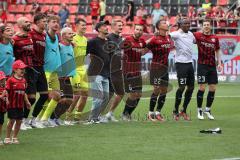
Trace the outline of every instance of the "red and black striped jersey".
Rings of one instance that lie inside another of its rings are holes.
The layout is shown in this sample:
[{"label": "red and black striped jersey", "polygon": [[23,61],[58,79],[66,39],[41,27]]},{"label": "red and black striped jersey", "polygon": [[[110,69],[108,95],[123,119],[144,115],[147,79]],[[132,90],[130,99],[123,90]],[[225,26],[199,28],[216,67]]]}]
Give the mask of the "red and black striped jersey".
[{"label": "red and black striped jersey", "polygon": [[25,64],[29,66],[33,66],[33,57],[34,55],[33,42],[30,36],[23,36],[15,35],[13,38],[13,49],[14,55],[17,61],[18,59],[21,60],[22,60]]},{"label": "red and black striped jersey", "polygon": [[123,43],[125,45],[121,45],[123,46],[124,55],[123,53],[123,68],[124,74],[135,75],[133,76],[141,75],[141,58],[143,50],[146,48],[146,43],[144,39],[142,38],[136,39],[132,36],[129,36],[128,38],[127,36]]},{"label": "red and black striped jersey", "polygon": [[46,42],[45,43],[46,38],[46,34],[45,33],[41,33],[37,32],[34,28],[33,30],[29,32],[30,37],[32,38],[34,50],[33,65],[36,66],[43,66],[44,64],[44,57]]},{"label": "red and black striped jersey", "polygon": [[24,101],[25,91],[27,87],[27,84],[25,79],[24,78],[20,79],[18,79],[13,76],[7,80],[6,87],[7,92],[8,90],[8,94],[9,106],[8,104],[7,108],[24,108],[25,101],[24,103]]},{"label": "red and black striped jersey", "polygon": [[4,91],[6,91],[5,87],[1,87],[0,85],[0,95],[2,95],[2,98],[0,98],[0,112],[6,112],[7,107],[6,100],[8,96],[7,92]]},{"label": "red and black striped jersey", "polygon": [[170,36],[164,36],[156,35],[152,37],[147,45],[147,48],[152,51],[152,55],[153,54],[151,67],[158,66],[163,66],[168,67],[168,57],[172,47],[171,39]]},{"label": "red and black striped jersey", "polygon": [[194,33],[194,34],[198,48],[198,64],[204,64],[212,66],[216,66],[216,62],[215,55],[216,51],[218,51],[220,49],[219,40],[217,36],[215,35],[206,35],[200,32],[199,32]]}]

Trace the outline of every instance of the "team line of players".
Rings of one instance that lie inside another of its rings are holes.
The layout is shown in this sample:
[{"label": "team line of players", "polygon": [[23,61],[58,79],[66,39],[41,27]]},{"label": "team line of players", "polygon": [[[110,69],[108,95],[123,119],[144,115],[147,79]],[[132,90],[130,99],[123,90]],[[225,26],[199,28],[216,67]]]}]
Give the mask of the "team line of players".
[{"label": "team line of players", "polygon": [[[189,31],[190,25],[189,19],[184,18],[179,21],[180,30],[167,34],[169,29],[165,20],[157,22],[157,31],[153,37],[145,42],[142,38],[143,30],[143,26],[136,24],[134,28],[134,33],[124,39],[121,35],[123,24],[121,20],[114,20],[111,25],[113,33],[109,34],[106,22],[100,22],[95,26],[98,32],[98,36],[88,41],[84,35],[86,31],[86,21],[82,19],[76,20],[77,32],[75,35],[71,28],[63,28],[60,33],[61,37],[57,34],[59,30],[59,16],[51,16],[47,17],[41,13],[34,16],[34,25],[31,30],[31,22],[25,17],[19,18],[17,22],[20,31],[14,36],[12,27],[8,25],[4,25],[0,26],[1,37],[0,74],[1,83],[0,112],[0,134],[4,120],[4,113],[7,112],[9,120],[7,125],[5,143],[19,143],[17,136],[20,128],[24,130],[31,128],[43,128],[46,126],[55,126],[62,123],[59,119],[62,114],[66,113],[66,124],[72,125],[71,121],[72,111],[76,108],[75,116],[79,118],[81,115],[87,100],[88,95],[93,93],[93,103],[88,123],[86,124],[100,123],[102,119],[99,119],[101,112],[105,109],[111,98],[115,95],[109,111],[104,117],[102,121],[110,120],[117,121],[112,114],[125,94],[128,93],[124,110],[122,115],[122,119],[127,121],[131,120],[131,114],[137,106],[141,96],[142,90],[141,63],[141,56],[151,51],[153,55],[150,72],[150,82],[154,89],[150,101],[148,119],[152,121],[164,121],[161,111],[165,101],[168,88],[168,57],[173,45],[172,40],[176,49],[175,60],[179,87],[176,93],[175,108],[173,112],[174,118],[177,122],[181,116],[186,120],[191,120],[187,114],[187,107],[191,99],[194,86],[194,72],[192,62],[192,56],[193,52],[192,47],[195,42],[198,46],[199,53],[198,64],[198,76],[199,89],[197,94],[198,114],[198,119],[204,119],[203,114],[205,112],[209,119],[214,119],[211,113],[211,107],[214,97],[217,82],[217,68],[221,71],[221,60],[219,52],[219,43],[218,39],[215,35],[211,35],[211,23],[207,20],[203,22],[203,32],[192,33]],[[209,89],[206,107],[204,112],[202,108],[203,97],[207,82],[209,85]],[[91,59],[88,70],[84,66],[86,54],[89,54]],[[183,109],[179,113],[179,108],[185,87],[186,88]],[[30,108],[35,103],[31,120],[27,121],[30,112]],[[37,91],[40,96],[36,102],[36,95]],[[116,44],[111,49],[110,44]],[[154,112],[156,104],[157,103],[156,111]],[[215,57],[217,60],[217,65],[215,62]],[[89,93],[90,87],[92,91]]]}]

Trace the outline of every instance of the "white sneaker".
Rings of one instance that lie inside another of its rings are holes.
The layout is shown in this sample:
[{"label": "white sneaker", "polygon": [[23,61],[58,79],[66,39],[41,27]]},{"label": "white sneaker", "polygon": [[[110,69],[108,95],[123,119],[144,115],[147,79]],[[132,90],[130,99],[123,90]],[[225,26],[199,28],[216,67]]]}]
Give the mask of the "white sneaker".
[{"label": "white sneaker", "polygon": [[99,122],[102,123],[108,123],[109,121],[107,117],[103,116],[98,119],[100,119]]},{"label": "white sneaker", "polygon": [[24,123],[24,124],[27,130],[28,129],[32,129],[32,128],[29,124],[28,120],[26,119],[24,119],[22,123]]},{"label": "white sneaker", "polygon": [[35,121],[37,120],[33,118],[30,122],[30,126],[33,128],[40,128],[38,129],[47,128],[43,125],[42,124],[42,123],[38,121]]},{"label": "white sneaker", "polygon": [[[21,123],[20,130],[26,131],[27,130],[27,126],[26,128],[25,123]],[[14,125],[13,129],[13,131],[15,127]]]},{"label": "white sneaker", "polygon": [[102,123],[98,120],[91,120],[85,123],[82,124],[86,125],[98,124]]},{"label": "white sneaker", "polygon": [[111,112],[108,113],[104,116],[110,121],[115,122],[119,122],[114,116]]},{"label": "white sneaker", "polygon": [[211,113],[210,109],[209,111],[205,111],[203,112],[207,115],[208,119],[213,120],[215,119]]},{"label": "white sneaker", "polygon": [[131,116],[129,115],[125,115],[123,113],[121,117],[122,121],[127,121],[127,122],[131,121]]},{"label": "white sneaker", "polygon": [[71,122],[73,121],[69,121],[65,120],[64,123],[66,126],[72,126],[75,125]]},{"label": "white sneaker", "polygon": [[63,121],[59,118],[57,119],[55,119],[55,123],[59,126],[64,126],[65,125]]},{"label": "white sneaker", "polygon": [[56,120],[50,119],[48,121],[50,126],[57,127],[58,126],[55,121]]},{"label": "white sneaker", "polygon": [[48,122],[50,121],[45,120],[40,122],[42,123],[41,124],[46,128],[50,127],[51,128],[55,127],[53,126]]},{"label": "white sneaker", "polygon": [[0,146],[3,146],[4,144],[4,143],[0,138]]},{"label": "white sneaker", "polygon": [[204,120],[203,112],[202,109],[198,109],[198,115],[197,116],[199,120]]}]

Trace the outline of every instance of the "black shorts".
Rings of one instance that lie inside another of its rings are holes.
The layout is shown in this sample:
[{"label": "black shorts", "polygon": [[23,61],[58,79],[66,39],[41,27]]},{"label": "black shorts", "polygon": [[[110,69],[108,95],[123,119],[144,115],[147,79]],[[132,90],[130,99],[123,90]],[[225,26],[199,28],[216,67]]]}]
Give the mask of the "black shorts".
[{"label": "black shorts", "polygon": [[44,92],[48,91],[48,86],[47,81],[43,67],[34,67],[34,71],[33,69],[26,69],[26,73],[25,75],[28,85],[27,90],[26,88],[26,93],[29,94],[36,94],[36,92]]},{"label": "black shorts", "polygon": [[169,80],[168,68],[164,68],[162,69],[150,69],[150,83],[151,85],[160,86],[166,86],[167,88]]},{"label": "black shorts", "polygon": [[92,16],[92,20],[97,20],[98,18],[98,16]]},{"label": "black shorts", "polygon": [[198,84],[207,84],[205,83],[212,84],[217,84],[218,82],[218,78],[217,71],[215,66],[211,66],[202,64],[198,64],[197,75],[198,80]]},{"label": "black shorts", "polygon": [[0,112],[0,125],[3,125],[4,123],[4,118],[5,112]]},{"label": "black shorts", "polygon": [[60,85],[61,95],[62,97],[67,98],[73,98],[73,90],[70,79],[69,77],[63,77],[59,78]]},{"label": "black shorts", "polygon": [[11,119],[22,120],[24,115],[23,108],[9,108],[11,109],[7,109],[8,118]]},{"label": "black shorts", "polygon": [[188,86],[194,86],[195,78],[194,73],[194,69],[192,63],[177,63],[175,64],[176,68],[176,69],[178,81],[179,86],[187,85]]},{"label": "black shorts", "polygon": [[118,95],[124,95],[124,82],[123,78],[122,71],[116,71],[118,72],[111,73],[111,75],[109,79],[109,91],[112,93],[114,93]]},{"label": "black shorts", "polygon": [[142,92],[142,78],[140,74],[140,76],[124,75],[124,79],[125,91],[126,93],[137,92]]}]

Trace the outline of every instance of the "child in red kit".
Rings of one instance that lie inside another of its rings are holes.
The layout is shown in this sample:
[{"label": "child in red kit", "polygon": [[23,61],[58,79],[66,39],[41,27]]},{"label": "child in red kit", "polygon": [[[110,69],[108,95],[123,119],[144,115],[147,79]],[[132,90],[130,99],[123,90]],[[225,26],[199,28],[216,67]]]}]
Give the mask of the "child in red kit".
[{"label": "child in red kit", "polygon": [[6,83],[6,77],[4,72],[2,71],[0,71],[0,146],[4,145],[3,144],[3,142],[1,138],[2,132],[2,128],[4,121],[4,115],[6,111],[6,109],[8,102],[8,97],[7,99],[8,95],[5,87]]},{"label": "child in red kit", "polygon": [[[5,144],[19,144],[19,142],[17,136],[19,132],[22,121],[24,104],[26,104],[29,109],[31,106],[30,102],[28,100],[27,96],[25,92],[27,86],[26,81],[24,78],[24,73],[27,66],[20,60],[18,60],[13,63],[13,75],[9,78],[8,79],[6,85],[6,89],[8,93],[8,97],[9,103],[7,106],[7,111],[9,120],[7,125],[6,136],[5,140],[4,141]],[[15,122],[15,126],[13,130],[13,135],[12,133],[12,129]],[[11,137],[11,133],[12,135],[12,140]]]}]

